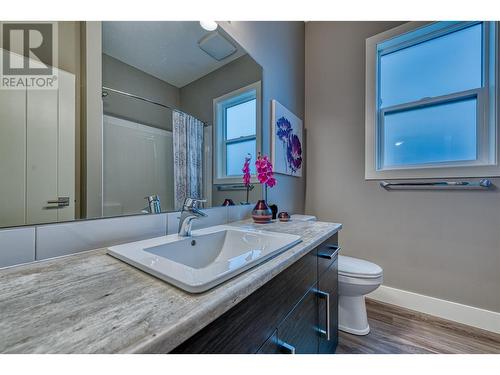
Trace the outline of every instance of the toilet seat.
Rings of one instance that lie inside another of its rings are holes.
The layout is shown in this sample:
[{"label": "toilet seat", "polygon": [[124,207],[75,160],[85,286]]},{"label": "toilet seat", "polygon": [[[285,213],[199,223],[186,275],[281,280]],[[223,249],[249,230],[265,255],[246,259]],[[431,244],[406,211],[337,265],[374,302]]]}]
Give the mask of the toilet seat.
[{"label": "toilet seat", "polygon": [[341,255],[338,255],[338,272],[339,276],[344,276],[348,278],[363,279],[378,279],[383,275],[383,271],[381,267],[374,263],[364,260]]},{"label": "toilet seat", "polygon": [[377,276],[379,277],[367,278],[357,277],[351,276],[347,276],[339,273],[338,278],[339,283],[343,283],[345,284],[363,286],[378,285],[382,284],[383,280],[383,275]]}]

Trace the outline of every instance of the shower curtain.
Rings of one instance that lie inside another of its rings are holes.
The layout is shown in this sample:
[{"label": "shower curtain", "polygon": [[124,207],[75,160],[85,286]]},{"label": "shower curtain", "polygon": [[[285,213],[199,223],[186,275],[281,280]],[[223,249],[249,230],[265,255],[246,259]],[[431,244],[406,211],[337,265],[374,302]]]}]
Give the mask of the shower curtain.
[{"label": "shower curtain", "polygon": [[203,171],[203,164],[202,160],[203,150],[203,122],[188,114],[178,111],[173,111],[173,140],[174,162],[174,204],[176,210],[180,210],[186,197],[202,199]]}]

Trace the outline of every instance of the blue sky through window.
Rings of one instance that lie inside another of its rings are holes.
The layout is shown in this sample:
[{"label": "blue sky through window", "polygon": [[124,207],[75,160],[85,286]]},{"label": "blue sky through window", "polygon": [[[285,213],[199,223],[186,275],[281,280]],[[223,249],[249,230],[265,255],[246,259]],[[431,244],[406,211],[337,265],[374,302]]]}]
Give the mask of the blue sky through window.
[{"label": "blue sky through window", "polygon": [[482,24],[476,24],[466,28],[384,55],[380,56],[380,107],[383,108],[399,104],[416,101],[428,97],[434,97],[481,87],[482,83]]},{"label": "blue sky through window", "polygon": [[250,163],[250,173],[255,175],[255,161],[256,139],[246,141],[227,144],[226,161],[226,175],[231,176],[243,175],[242,170],[245,157],[248,154],[252,155],[252,159]]},{"label": "blue sky through window", "polygon": [[476,139],[476,106],[478,101],[473,98],[413,109],[385,114],[383,132],[383,167],[394,167],[406,165],[456,161],[466,161],[475,160],[477,152]]},{"label": "blue sky through window", "polygon": [[230,140],[233,139],[245,136],[256,135],[256,99],[253,99],[246,102],[229,107],[226,110],[226,139]]}]

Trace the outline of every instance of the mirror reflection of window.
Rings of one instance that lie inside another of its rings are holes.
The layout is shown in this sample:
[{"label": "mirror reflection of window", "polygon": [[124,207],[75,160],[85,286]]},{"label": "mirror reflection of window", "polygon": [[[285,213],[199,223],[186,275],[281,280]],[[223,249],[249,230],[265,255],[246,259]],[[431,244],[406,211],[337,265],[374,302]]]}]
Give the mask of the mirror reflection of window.
[{"label": "mirror reflection of window", "polygon": [[[237,176],[242,175],[241,168],[241,161],[248,153],[255,159],[256,143],[256,99],[254,98],[234,105],[225,109],[225,125],[224,123],[226,138],[225,136],[226,158],[226,175],[231,176]],[[250,168],[252,174],[255,174],[255,166],[252,162]]]},{"label": "mirror reflection of window", "polygon": [[239,182],[242,175],[242,167],[244,160],[247,155],[251,155],[253,162],[250,163],[251,175],[255,175],[255,166],[254,162],[256,158],[258,149],[257,139],[258,135],[258,121],[260,110],[260,83],[258,82],[234,91],[214,100],[216,109],[215,114],[216,153],[217,169],[216,173],[217,181],[230,183]]}]

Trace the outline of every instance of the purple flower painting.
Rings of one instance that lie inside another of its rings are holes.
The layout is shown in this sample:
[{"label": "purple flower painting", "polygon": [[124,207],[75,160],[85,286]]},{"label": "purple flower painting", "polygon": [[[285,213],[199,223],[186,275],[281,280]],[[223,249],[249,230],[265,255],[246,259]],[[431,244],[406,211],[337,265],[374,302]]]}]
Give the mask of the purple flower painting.
[{"label": "purple flower painting", "polygon": [[273,100],[272,105],[273,132],[272,155],[272,161],[275,168],[275,172],[300,177],[302,174],[303,156],[302,141],[302,121],[277,101]]},{"label": "purple flower painting", "polygon": [[300,140],[298,136],[292,133],[289,137],[287,144],[287,159],[288,165],[294,173],[301,168],[302,162],[302,149]]},{"label": "purple flower painting", "polygon": [[279,138],[281,141],[286,142],[291,133],[292,129],[290,122],[287,118],[283,117],[281,117],[277,120],[276,124],[277,130],[276,134]]}]

